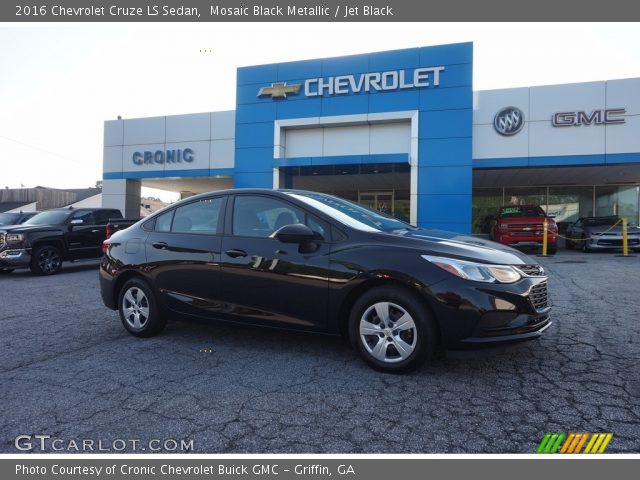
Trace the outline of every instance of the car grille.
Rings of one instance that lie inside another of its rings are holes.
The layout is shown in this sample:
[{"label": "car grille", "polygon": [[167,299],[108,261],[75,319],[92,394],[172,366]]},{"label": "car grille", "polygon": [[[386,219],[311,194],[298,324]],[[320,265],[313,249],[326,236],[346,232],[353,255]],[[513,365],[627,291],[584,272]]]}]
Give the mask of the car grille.
[{"label": "car grille", "polygon": [[5,235],[4,233],[0,233],[0,249],[4,247],[5,245]]},{"label": "car grille", "polygon": [[542,224],[509,224],[508,227],[509,234],[513,236],[517,236],[521,235],[525,236],[538,235],[542,235],[543,231],[543,227]]},{"label": "car grille", "polygon": [[543,267],[539,265],[535,264],[529,265],[516,265],[515,268],[516,268],[524,273],[528,276],[544,276],[545,274]]},{"label": "car grille", "polygon": [[538,311],[545,309],[550,306],[548,295],[547,281],[546,281],[532,287],[529,296],[529,298],[534,308]]}]

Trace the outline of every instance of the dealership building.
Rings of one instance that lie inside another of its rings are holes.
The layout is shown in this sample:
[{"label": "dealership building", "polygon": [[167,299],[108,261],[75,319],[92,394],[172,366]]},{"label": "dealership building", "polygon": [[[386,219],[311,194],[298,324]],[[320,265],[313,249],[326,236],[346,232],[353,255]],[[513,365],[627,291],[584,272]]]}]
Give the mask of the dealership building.
[{"label": "dealership building", "polygon": [[[236,110],[108,121],[104,125],[103,206],[119,208],[128,216],[138,216],[142,186],[181,192],[182,196],[220,189],[254,187],[307,189],[335,194],[395,215],[417,225],[466,233],[482,231],[488,215],[504,204],[539,204],[561,222],[570,222],[581,216],[619,215],[639,224],[640,158],[640,78],[483,91],[473,91],[473,44],[464,43],[331,58],[237,68]],[[514,75],[513,85],[523,82]]]}]

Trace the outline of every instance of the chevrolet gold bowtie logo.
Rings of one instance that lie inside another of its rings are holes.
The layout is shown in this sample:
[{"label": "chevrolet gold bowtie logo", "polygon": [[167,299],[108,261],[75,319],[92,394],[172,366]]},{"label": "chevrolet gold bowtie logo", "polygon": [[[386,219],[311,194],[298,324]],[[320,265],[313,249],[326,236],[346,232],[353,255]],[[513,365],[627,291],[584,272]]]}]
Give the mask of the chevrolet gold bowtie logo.
[{"label": "chevrolet gold bowtie logo", "polygon": [[284,82],[279,83],[274,83],[269,87],[263,87],[259,90],[258,97],[271,96],[272,99],[283,98],[287,98],[287,94],[295,95],[299,93],[301,86],[300,84],[288,85]]}]

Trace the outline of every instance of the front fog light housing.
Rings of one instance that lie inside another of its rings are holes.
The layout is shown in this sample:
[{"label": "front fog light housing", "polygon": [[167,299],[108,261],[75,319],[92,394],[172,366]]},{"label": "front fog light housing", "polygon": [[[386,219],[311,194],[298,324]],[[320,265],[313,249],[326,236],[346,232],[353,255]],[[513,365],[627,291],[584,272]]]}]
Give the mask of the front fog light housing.
[{"label": "front fog light housing", "polygon": [[521,276],[516,269],[508,265],[491,265],[449,258],[426,255],[421,255],[422,258],[444,270],[463,279],[488,283],[513,283],[520,280]]}]

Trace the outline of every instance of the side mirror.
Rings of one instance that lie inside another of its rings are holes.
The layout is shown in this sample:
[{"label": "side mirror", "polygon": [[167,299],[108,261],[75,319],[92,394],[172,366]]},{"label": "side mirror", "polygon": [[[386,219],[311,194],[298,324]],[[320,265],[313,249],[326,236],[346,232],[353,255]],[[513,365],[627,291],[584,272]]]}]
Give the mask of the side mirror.
[{"label": "side mirror", "polygon": [[299,224],[291,224],[283,226],[271,235],[272,238],[277,238],[281,243],[301,244],[309,242],[315,239],[316,235],[307,225],[297,223]]}]

